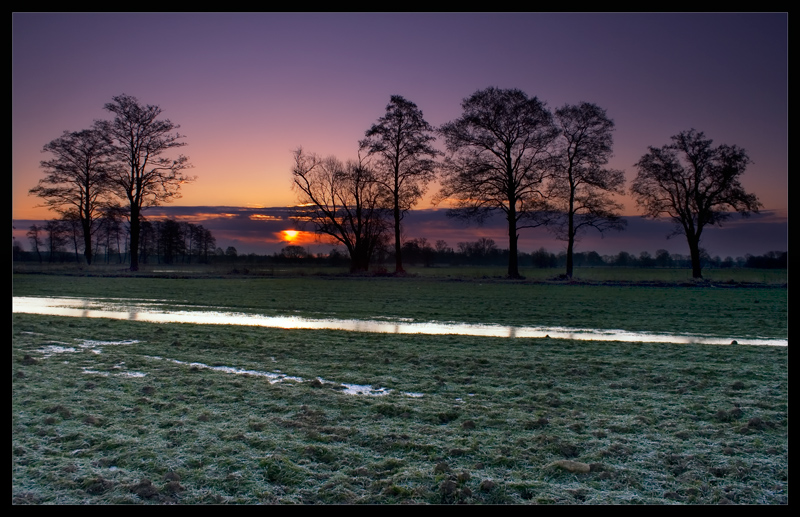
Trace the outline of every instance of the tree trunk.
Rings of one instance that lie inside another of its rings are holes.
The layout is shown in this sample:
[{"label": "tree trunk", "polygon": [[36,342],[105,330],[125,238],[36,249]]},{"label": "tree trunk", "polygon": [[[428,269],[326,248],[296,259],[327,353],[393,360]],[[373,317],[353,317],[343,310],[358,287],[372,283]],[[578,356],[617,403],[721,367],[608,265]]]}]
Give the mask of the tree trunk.
[{"label": "tree trunk", "polygon": [[509,214],[508,221],[509,251],[508,276],[509,278],[516,279],[521,278],[518,267],[518,252],[517,247],[518,239],[518,235],[516,231],[516,217],[512,217],[512,214]]},{"label": "tree trunk", "polygon": [[350,273],[357,273],[364,272],[368,271],[369,265],[369,259],[364,252],[360,250],[356,250],[351,256]]},{"label": "tree trunk", "polygon": [[92,222],[89,220],[83,220],[83,229],[84,245],[85,249],[84,253],[87,265],[91,265],[93,257],[92,243],[91,234],[91,230]]},{"label": "tree trunk", "polygon": [[[574,204],[575,190],[572,186],[570,193],[568,212],[567,242],[566,269],[566,275],[568,279],[572,279],[573,273],[573,255],[575,234],[574,227]],[[570,168],[570,181],[572,177],[571,166]]]},{"label": "tree trunk", "polygon": [[401,216],[397,198],[396,198],[395,203],[394,212],[395,234],[395,249],[396,261],[395,274],[404,273],[404,269],[402,264],[401,230]]},{"label": "tree trunk", "polygon": [[573,273],[573,244],[574,240],[571,235],[568,240],[566,256],[566,274],[567,278],[572,279]]},{"label": "tree trunk", "polygon": [[138,271],[139,267],[138,252],[140,233],[140,218],[139,209],[134,206],[131,207],[130,226],[131,233],[130,238],[130,271]]},{"label": "tree trunk", "polygon": [[688,241],[690,249],[691,262],[692,266],[692,275],[694,279],[702,279],[699,245],[699,238],[688,237]]}]

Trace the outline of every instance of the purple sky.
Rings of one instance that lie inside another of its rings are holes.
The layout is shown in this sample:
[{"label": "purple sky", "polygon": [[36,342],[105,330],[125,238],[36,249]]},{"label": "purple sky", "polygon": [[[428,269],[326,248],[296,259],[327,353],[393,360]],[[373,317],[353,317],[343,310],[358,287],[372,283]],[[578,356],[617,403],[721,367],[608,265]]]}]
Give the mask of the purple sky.
[{"label": "purple sky", "polygon": [[[358,141],[383,112],[390,96],[397,93],[416,103],[435,127],[460,115],[460,100],[485,87],[518,88],[556,108],[566,103],[595,102],[616,121],[615,154],[610,166],[625,170],[629,182],[636,175],[633,165],[651,145],[659,147],[680,131],[695,127],[717,142],[744,146],[753,161],[742,181],[745,187],[760,197],[770,220],[786,229],[788,214],[788,14],[771,14],[328,14],[68,14],[13,13],[12,17],[12,221],[52,218],[28,192],[41,177],[42,147],[66,130],[80,130],[109,115],[101,107],[122,92],[164,109],[164,116],[181,125],[197,182],[186,186],[174,207],[281,207],[296,202],[291,187],[292,150],[300,146],[309,151],[344,159],[355,157]],[[655,247],[633,244],[616,249],[637,253]],[[636,215],[636,206],[625,197],[626,215]],[[753,254],[777,248],[754,243]],[[432,208],[427,197],[417,208]],[[505,248],[501,232],[495,240]]]}]

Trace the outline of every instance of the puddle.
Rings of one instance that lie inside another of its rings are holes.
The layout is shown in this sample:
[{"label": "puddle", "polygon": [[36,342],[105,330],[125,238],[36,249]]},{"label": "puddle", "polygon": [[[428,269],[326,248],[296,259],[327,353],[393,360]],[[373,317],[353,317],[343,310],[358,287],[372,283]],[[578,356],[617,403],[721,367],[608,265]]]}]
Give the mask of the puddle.
[{"label": "puddle", "polygon": [[787,339],[729,337],[642,332],[635,332],[613,329],[589,329],[562,327],[524,327],[472,324],[453,322],[416,322],[406,317],[395,321],[323,319],[304,318],[296,316],[269,316],[212,310],[178,310],[170,311],[160,308],[157,301],[134,301],[130,300],[28,297],[13,297],[13,312],[75,317],[120,319],[160,323],[185,323],[257,326],[290,329],[322,329],[377,333],[444,335],[461,335],[516,338],[544,338],[597,341],[650,342],[657,343],[729,345],[735,343],[741,345],[789,346]]}]

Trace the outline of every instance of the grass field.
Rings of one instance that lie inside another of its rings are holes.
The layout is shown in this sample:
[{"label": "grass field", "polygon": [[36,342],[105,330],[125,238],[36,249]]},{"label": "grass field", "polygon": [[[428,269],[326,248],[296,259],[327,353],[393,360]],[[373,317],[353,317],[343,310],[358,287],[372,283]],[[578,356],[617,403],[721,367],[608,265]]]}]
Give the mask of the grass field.
[{"label": "grass field", "polygon": [[[788,347],[642,344],[445,336],[400,335],[179,324],[12,314],[12,503],[405,503],[719,503],[788,504]],[[447,273],[439,277],[361,278],[309,276],[204,278],[130,278],[19,274],[14,277],[14,296],[107,296],[160,300],[166,305],[218,306],[268,314],[286,312],[317,317],[400,318],[509,324],[544,324],[788,338],[787,292],[778,281],[756,287],[660,285],[605,285],[526,283]]]},{"label": "grass field", "polygon": [[[177,276],[186,277],[229,276],[268,277],[325,276],[348,276],[346,267],[287,265],[220,264],[162,265],[152,264],[142,265],[139,273],[133,274],[128,273],[126,266],[121,264],[111,265],[98,264],[89,267],[72,264],[23,263],[14,263],[14,271],[20,273],[62,273],[66,274],[118,276],[131,275],[140,276]],[[659,282],[678,283],[693,282],[691,269],[663,268],[589,267],[575,268],[574,279],[579,282]],[[722,269],[703,269],[703,275],[706,280],[723,283],[758,283],[768,285],[781,285],[787,283],[787,269],[726,268]],[[471,279],[503,279],[507,273],[506,266],[447,266],[425,267],[405,265],[409,275],[432,278]],[[564,273],[563,268],[531,268],[521,267],[520,272],[529,282],[550,281]]]}]

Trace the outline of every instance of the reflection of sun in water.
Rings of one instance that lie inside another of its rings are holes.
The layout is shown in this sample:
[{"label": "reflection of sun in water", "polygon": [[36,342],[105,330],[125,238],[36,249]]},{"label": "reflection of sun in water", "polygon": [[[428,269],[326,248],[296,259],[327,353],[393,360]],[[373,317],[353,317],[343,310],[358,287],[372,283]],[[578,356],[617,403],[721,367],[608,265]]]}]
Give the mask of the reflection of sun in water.
[{"label": "reflection of sun in water", "polygon": [[299,231],[293,230],[283,230],[282,233],[285,241],[291,242],[295,240],[298,236],[299,235]]}]

